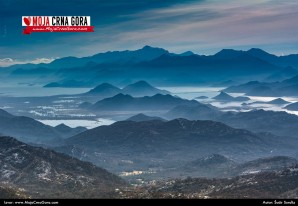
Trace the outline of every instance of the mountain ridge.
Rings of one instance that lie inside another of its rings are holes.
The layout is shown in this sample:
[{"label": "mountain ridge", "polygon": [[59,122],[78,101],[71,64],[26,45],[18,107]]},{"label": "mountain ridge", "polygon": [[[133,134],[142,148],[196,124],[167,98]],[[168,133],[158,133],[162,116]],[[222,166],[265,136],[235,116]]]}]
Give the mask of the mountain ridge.
[{"label": "mountain ridge", "polygon": [[97,167],[90,163],[81,161],[75,158],[40,147],[34,147],[18,141],[11,137],[0,137],[0,149],[1,153],[0,158],[0,181],[5,181],[25,189],[30,196],[36,198],[73,198],[77,197],[84,198],[93,197],[112,198],[114,194],[116,197],[115,189],[123,187],[127,185],[122,179],[114,175],[103,169]]},{"label": "mountain ridge", "polygon": [[[90,57],[75,58],[75,57],[58,59],[49,64],[34,65],[34,72],[30,72],[30,68],[24,69],[21,65],[17,66],[11,66],[11,77],[36,78],[45,78],[46,73],[52,77],[47,83],[53,82],[53,77],[56,78],[54,82],[53,86],[62,86],[71,87],[67,83],[72,82],[79,87],[95,86],[99,82],[108,82],[120,84],[124,79],[128,81],[134,81],[141,79],[152,82],[157,85],[203,84],[207,82],[215,83],[219,81],[226,81],[231,79],[242,82],[244,77],[250,77],[254,79],[261,80],[290,66],[294,69],[298,69],[298,55],[291,55],[278,57],[261,50],[254,49],[246,51],[241,51],[224,49],[216,54],[207,56],[195,54],[188,52],[185,54],[173,54],[164,49],[147,46],[140,49],[132,51],[119,51],[96,54]],[[278,74],[273,78],[284,78]],[[36,69],[42,66],[46,68],[42,69]],[[216,77],[211,74],[217,73]],[[63,80],[60,79],[63,75]],[[162,77],[161,79],[156,77]]]}]

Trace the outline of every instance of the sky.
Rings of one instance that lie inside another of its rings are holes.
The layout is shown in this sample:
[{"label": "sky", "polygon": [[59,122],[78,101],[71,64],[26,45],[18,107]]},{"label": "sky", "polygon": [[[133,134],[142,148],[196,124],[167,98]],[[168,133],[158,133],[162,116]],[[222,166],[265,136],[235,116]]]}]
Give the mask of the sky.
[{"label": "sky", "polygon": [[[120,50],[133,50],[141,48],[145,45],[164,48],[171,52],[180,53],[187,51],[192,51],[198,54],[213,54],[225,48],[244,50],[256,47],[277,55],[298,54],[298,0],[292,0],[156,0],[62,0],[0,0],[0,66],[6,66],[19,63],[31,63],[50,62],[55,59],[67,56],[75,56],[79,57],[88,56],[102,52]],[[90,33],[33,33],[29,35],[22,35],[22,16],[48,16],[91,16],[91,23],[94,27],[94,32]]]}]

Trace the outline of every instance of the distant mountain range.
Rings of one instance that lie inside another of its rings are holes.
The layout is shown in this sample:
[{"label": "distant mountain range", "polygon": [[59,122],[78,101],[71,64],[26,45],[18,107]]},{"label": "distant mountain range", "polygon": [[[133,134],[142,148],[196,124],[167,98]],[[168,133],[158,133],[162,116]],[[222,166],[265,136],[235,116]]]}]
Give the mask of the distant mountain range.
[{"label": "distant mountain range", "polygon": [[249,96],[298,96],[298,75],[288,79],[284,80],[280,82],[275,82],[271,83],[255,81],[248,82],[244,84],[242,84],[235,86],[231,86],[223,90],[224,92],[233,93],[244,93]]},{"label": "distant mountain range", "polygon": [[60,144],[64,138],[72,136],[81,132],[86,131],[86,128],[82,127],[74,128],[67,127],[66,125],[60,125],[56,127],[52,127],[44,124],[31,118],[23,116],[15,116],[3,110],[0,110],[0,131],[1,135],[6,135],[13,136],[17,138],[22,141],[27,142],[38,144]]},{"label": "distant mountain range", "polygon": [[32,198],[113,198],[117,197],[117,192],[114,190],[128,185],[120,178],[108,172],[89,163],[80,161],[72,157],[49,150],[38,147],[33,147],[18,141],[16,139],[9,137],[0,137],[0,163],[0,181],[8,183],[18,188],[25,189],[25,193]]},{"label": "distant mountain range", "polygon": [[220,82],[226,82],[244,81],[249,78],[249,79],[279,81],[297,74],[298,62],[298,55],[291,55],[278,57],[259,49],[253,49],[246,51],[240,51],[225,49],[213,55],[207,56],[194,54],[190,52],[179,54],[170,53],[164,49],[147,46],[134,51],[119,51],[102,53],[87,57],[80,58],[72,57],[67,57],[55,60],[49,64],[31,65],[15,65],[10,68],[1,74],[8,78],[28,78],[40,82],[45,82],[46,86],[63,87],[87,87],[94,86],[102,82],[108,82],[123,85],[142,79],[153,83],[157,85],[186,85],[209,84],[214,85]]}]

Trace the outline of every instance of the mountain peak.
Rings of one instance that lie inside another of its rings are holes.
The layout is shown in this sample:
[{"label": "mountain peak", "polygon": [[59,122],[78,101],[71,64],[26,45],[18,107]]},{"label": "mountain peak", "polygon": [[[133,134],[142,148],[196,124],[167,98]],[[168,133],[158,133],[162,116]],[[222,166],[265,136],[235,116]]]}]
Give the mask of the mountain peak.
[{"label": "mountain peak", "polygon": [[141,49],[144,50],[149,49],[153,49],[155,48],[148,45],[146,45]]},{"label": "mountain peak", "polygon": [[168,51],[162,48],[149,46],[150,45],[146,45],[140,49],[138,50],[155,50],[166,51]]},{"label": "mountain peak", "polygon": [[185,52],[180,54],[180,56],[187,56],[196,55],[191,51],[187,51]]},{"label": "mountain peak", "polygon": [[127,94],[120,93],[110,98],[106,98],[109,99],[113,99],[111,98],[118,99],[133,99],[133,97],[132,96]]},{"label": "mountain peak", "polygon": [[145,61],[149,61],[159,57],[166,54],[170,54],[168,53],[170,52],[162,48],[154,47],[152,47],[147,45],[142,48],[134,51],[130,51],[131,55],[134,55],[134,58],[140,58],[141,61],[138,62]]},{"label": "mountain peak", "polygon": [[165,90],[161,90],[154,87],[145,81],[141,80],[141,81],[136,82],[132,84],[128,85],[122,89],[123,93],[125,94],[129,94],[133,96],[151,96],[159,93],[162,94],[169,94],[169,92]]},{"label": "mountain peak", "polygon": [[277,104],[275,105],[287,104],[291,102],[286,101],[285,100],[281,98],[276,98],[278,99],[275,99],[271,101],[267,102],[270,104]]},{"label": "mountain peak", "polygon": [[4,110],[0,109],[0,117],[5,117],[9,118],[13,117],[13,115]]},{"label": "mountain peak", "polygon": [[60,124],[54,127],[57,129],[70,129],[72,128],[68,126],[63,123]]},{"label": "mountain peak", "polygon": [[266,61],[271,62],[273,61],[274,62],[276,58],[276,56],[272,54],[270,54],[261,49],[257,48],[252,48],[246,52],[248,53],[248,54],[252,56]]},{"label": "mountain peak", "polygon": [[251,99],[249,98],[244,96],[240,96],[236,97],[231,96],[228,94],[222,91],[220,94],[212,98],[220,101],[247,101]]},{"label": "mountain peak", "polygon": [[126,87],[130,86],[137,87],[149,87],[153,88],[153,86],[146,82],[147,81],[141,80],[139,81],[138,81],[134,83],[127,86]]},{"label": "mountain peak", "polygon": [[248,52],[257,52],[268,53],[263,50],[259,48],[252,48],[247,51]]},{"label": "mountain peak", "polygon": [[141,122],[142,121],[150,121],[154,120],[165,121],[165,120],[159,117],[152,116],[148,116],[142,113],[140,113],[138,114],[133,116],[127,119],[127,121]]},{"label": "mountain peak", "polygon": [[271,54],[270,54],[263,50],[259,48],[252,48],[248,50],[247,53],[251,54],[260,55],[273,55]]},{"label": "mountain peak", "polygon": [[99,85],[89,91],[88,93],[110,93],[115,94],[120,92],[121,90],[119,88],[112,85],[108,83],[103,83]]},{"label": "mountain peak", "polygon": [[242,51],[240,51],[232,49],[222,49],[222,50],[214,55],[215,57],[224,58],[234,58],[244,54],[244,52]]},{"label": "mountain peak", "polygon": [[224,92],[220,92],[220,94],[214,97],[213,98],[213,99],[220,100],[231,100],[234,98],[228,94]]}]

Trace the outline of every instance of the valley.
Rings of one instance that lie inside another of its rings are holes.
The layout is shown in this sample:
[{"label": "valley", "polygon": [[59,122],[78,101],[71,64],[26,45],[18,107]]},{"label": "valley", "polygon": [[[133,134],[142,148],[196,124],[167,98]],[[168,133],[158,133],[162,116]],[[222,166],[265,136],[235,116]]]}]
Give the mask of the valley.
[{"label": "valley", "polygon": [[[287,69],[283,58],[264,60],[263,51],[253,49],[246,51],[223,50],[212,56],[203,56],[190,53],[181,55],[171,53],[163,49],[146,46],[138,50],[102,53],[93,56],[82,58],[69,57],[58,59],[49,64],[33,65],[14,65],[1,73],[2,77],[23,83],[6,91],[7,86],[0,84],[0,144],[0,188],[7,198],[74,198],[224,198],[271,198],[276,196],[282,198],[297,198],[297,187],[295,181],[298,154],[297,150],[298,116],[296,109],[298,98],[296,91],[297,77],[295,60]],[[284,184],[280,193],[269,187]],[[187,73],[183,81],[177,81],[182,71]],[[211,72],[219,72],[219,77],[211,77]],[[230,68],[227,74],[218,70]],[[172,75],[166,76],[169,69],[173,69]],[[123,75],[120,79],[120,74],[131,75],[127,80]],[[83,80],[80,76],[88,68]],[[243,73],[235,70],[242,67]],[[156,80],[156,75],[161,75],[160,80]],[[253,66],[261,69],[249,70]],[[209,74],[205,68],[212,70]],[[256,80],[248,82],[247,78]]]}]

